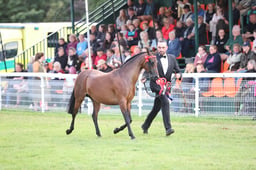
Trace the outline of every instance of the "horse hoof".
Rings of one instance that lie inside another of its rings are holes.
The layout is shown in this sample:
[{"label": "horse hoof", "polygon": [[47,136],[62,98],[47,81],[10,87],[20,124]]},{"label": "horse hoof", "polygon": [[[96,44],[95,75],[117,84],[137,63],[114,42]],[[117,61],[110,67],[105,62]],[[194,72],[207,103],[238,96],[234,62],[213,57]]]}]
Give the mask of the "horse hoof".
[{"label": "horse hoof", "polygon": [[134,140],[135,138],[135,136],[131,136],[131,140]]},{"label": "horse hoof", "polygon": [[101,134],[95,134],[99,137],[101,137]]},{"label": "horse hoof", "polygon": [[67,129],[66,132],[67,135],[69,135],[72,131],[73,130]]},{"label": "horse hoof", "polygon": [[119,132],[119,128],[115,128],[113,132],[115,134],[117,134]]}]

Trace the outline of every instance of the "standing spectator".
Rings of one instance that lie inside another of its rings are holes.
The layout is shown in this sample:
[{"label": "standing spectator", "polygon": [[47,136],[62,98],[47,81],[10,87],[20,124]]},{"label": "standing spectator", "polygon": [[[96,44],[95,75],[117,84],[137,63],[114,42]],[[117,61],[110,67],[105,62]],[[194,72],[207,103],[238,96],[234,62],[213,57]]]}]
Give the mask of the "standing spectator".
[{"label": "standing spectator", "polygon": [[[177,1],[178,7],[178,18],[181,18],[182,16],[185,12],[184,7],[187,5],[186,9],[188,7],[190,10],[191,8],[191,3],[190,5],[189,0],[183,0],[183,2],[180,0]],[[186,20],[185,18],[184,23]]]},{"label": "standing spectator", "polygon": [[168,45],[168,48],[166,53],[168,54],[175,55],[173,56],[177,57],[179,56],[181,51],[181,47],[179,39],[175,37],[175,31],[171,31],[170,33],[169,31],[169,40],[167,41]]},{"label": "standing spectator", "polygon": [[219,54],[217,50],[217,46],[215,45],[211,45],[209,49],[210,53],[207,57],[205,62],[204,65],[205,68],[208,73],[219,73],[221,69],[221,59]]},{"label": "standing spectator", "polygon": [[[197,1],[198,13],[198,18],[200,15],[203,19],[204,22],[205,19],[205,11],[201,8],[201,4],[198,2]],[[195,21],[195,17],[196,17],[195,13],[193,13],[192,18],[193,21]]]},{"label": "standing spectator", "polygon": [[169,36],[169,31],[170,33],[173,29],[174,31],[174,25],[172,24],[170,24],[170,22],[168,18],[164,18],[163,21],[164,26],[162,27],[162,31],[164,39],[168,40]]},{"label": "standing spectator", "polygon": [[232,7],[233,21],[233,25],[238,25],[238,22],[240,18],[240,12],[236,7],[236,5],[234,1],[232,3]]},{"label": "standing spectator", "polygon": [[105,37],[105,39],[102,45],[103,50],[105,51],[110,48],[110,47],[112,43],[113,42],[111,38],[111,34],[108,32],[106,32]]},{"label": "standing spectator", "polygon": [[76,52],[76,49],[71,47],[69,50],[69,53],[67,65],[65,70],[68,71],[69,71],[70,66],[71,67],[74,67],[77,73],[78,72],[80,71],[81,64],[82,62],[80,61]]},{"label": "standing spectator", "polygon": [[185,12],[181,15],[180,20],[183,24],[185,24],[187,20],[187,19],[192,18],[192,14],[193,15],[191,11],[190,12],[190,8],[189,5],[184,5],[183,9],[184,11]]},{"label": "standing spectator", "polygon": [[181,48],[182,56],[186,57],[190,57],[191,54],[190,53],[191,50],[189,49],[194,49],[194,24],[191,18],[188,18],[186,22],[186,25],[187,27],[182,38],[180,38],[181,42]]},{"label": "standing spectator", "polygon": [[136,6],[136,13],[138,18],[142,18],[140,17],[143,16],[146,8],[146,3],[144,3],[144,0],[138,0],[138,4]]},{"label": "standing spectator", "polygon": [[97,37],[96,35],[96,38],[97,42],[101,44],[102,44],[105,38],[106,29],[106,25],[102,24],[99,26]]},{"label": "standing spectator", "polygon": [[58,53],[54,60],[54,62],[59,62],[61,65],[62,70],[66,70],[65,69],[67,65],[68,58],[64,51],[64,49],[65,48],[61,47],[58,49]]},{"label": "standing spectator", "polygon": [[126,35],[126,37],[129,48],[133,45],[138,45],[138,41],[139,37],[138,39],[138,34],[136,30],[135,29],[134,25],[132,24],[130,25],[129,26],[129,30]]},{"label": "standing spectator", "polygon": [[244,55],[241,50],[241,46],[240,45],[236,43],[236,44],[233,45],[233,53],[229,55],[228,59],[227,57],[227,62],[229,65],[229,70],[231,71],[235,71],[239,69],[240,67],[241,58],[244,58],[243,54]]},{"label": "standing spectator", "polygon": [[228,52],[227,51],[224,47],[224,46],[228,40],[228,36],[226,34],[224,29],[219,29],[217,39],[216,37],[215,45],[217,46],[218,50],[218,51],[220,54]]},{"label": "standing spectator", "polygon": [[206,47],[202,45],[198,47],[198,52],[195,57],[194,64],[195,67],[199,64],[205,65],[204,64],[208,55],[206,51]]},{"label": "standing spectator", "polygon": [[208,4],[208,9],[205,14],[205,23],[209,25],[211,20],[212,20],[213,16],[215,12],[213,4],[209,3],[211,4]]},{"label": "standing spectator", "polygon": [[244,55],[241,56],[240,70],[241,69],[245,69],[247,65],[249,60],[255,60],[256,63],[256,53],[251,50],[251,45],[249,41],[248,41],[244,42],[244,43],[242,47]]},{"label": "standing spectator", "polygon": [[126,14],[124,9],[122,9],[119,11],[119,15],[116,20],[117,29],[120,30],[121,30],[122,26],[126,24],[127,18]]},{"label": "standing spectator", "polygon": [[134,8],[130,7],[128,9],[128,20],[133,20],[137,18],[136,14],[135,13]]},{"label": "standing spectator", "polygon": [[143,17],[142,15],[141,18],[142,20],[146,20],[148,21],[152,20],[152,17],[156,18],[155,17],[155,4],[153,4],[153,0],[147,0],[147,1],[145,9]]},{"label": "standing spectator", "polygon": [[98,48],[97,51],[97,55],[95,59],[94,64],[96,67],[98,65],[98,61],[102,59],[103,60],[107,61],[107,57],[105,53],[104,55],[104,50],[102,48]]},{"label": "standing spectator", "polygon": [[76,49],[77,47],[77,42],[78,44],[77,38],[75,34],[71,34],[69,37],[69,41],[70,41],[67,46],[66,50],[66,54],[70,53],[69,52],[69,48],[73,47],[74,48]]},{"label": "standing spectator", "polygon": [[215,44],[214,43],[216,36],[217,31],[216,28],[217,24],[220,19],[224,19],[224,17],[223,10],[219,7],[217,7],[217,10],[215,14],[214,14],[212,19],[209,24],[210,28],[210,32],[212,33],[212,40],[211,44]]},{"label": "standing spectator", "polygon": [[207,24],[203,23],[203,18],[202,16],[198,16],[198,31],[199,37],[198,35],[199,39],[199,45],[203,45],[207,44],[207,36],[206,29],[206,25]]},{"label": "standing spectator", "polygon": [[[38,53],[35,55],[35,59],[33,65],[33,72],[36,73],[44,73],[46,72],[44,68],[44,63],[43,63],[45,59],[44,54],[45,53]],[[40,110],[38,109],[41,98],[41,83],[37,82],[38,83],[34,83],[33,93],[33,97],[34,109],[36,111]],[[45,82],[46,88],[44,89],[45,91],[45,95],[49,94],[48,93],[48,82],[49,81],[45,80],[46,84]],[[45,110],[48,110],[48,104],[46,99],[45,104]],[[40,80],[40,78],[35,78],[38,80]]]},{"label": "standing spectator", "polygon": [[80,34],[79,37],[79,43],[77,45],[76,51],[77,49],[77,55],[80,57],[85,57],[83,56],[82,56],[84,51],[88,48],[88,44],[86,40],[85,39],[84,34]]},{"label": "standing spectator", "polygon": [[63,47],[64,48],[64,52],[66,52],[67,44],[68,43],[66,43],[64,38],[60,38],[58,41],[58,43],[55,48],[55,56],[57,56],[59,47]]}]

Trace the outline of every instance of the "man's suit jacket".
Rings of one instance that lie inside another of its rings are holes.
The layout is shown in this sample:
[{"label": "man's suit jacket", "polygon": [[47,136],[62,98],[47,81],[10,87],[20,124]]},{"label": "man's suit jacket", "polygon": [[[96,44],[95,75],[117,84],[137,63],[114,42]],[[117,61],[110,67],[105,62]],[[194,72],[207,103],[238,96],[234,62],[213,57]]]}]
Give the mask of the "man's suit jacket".
[{"label": "man's suit jacket", "polygon": [[[157,54],[157,62],[158,60],[157,66],[159,74],[160,79],[161,78],[165,77],[167,81],[171,81],[172,74],[173,72],[176,73],[180,73],[180,69],[176,59],[175,56],[169,54],[165,54],[168,56],[166,56],[168,60],[168,68],[165,74],[164,73],[162,65],[160,58],[160,56],[161,55]],[[156,79],[151,79],[150,83],[150,87],[153,93],[154,92],[159,93],[159,92],[161,89],[161,87],[157,84],[156,83]]]}]

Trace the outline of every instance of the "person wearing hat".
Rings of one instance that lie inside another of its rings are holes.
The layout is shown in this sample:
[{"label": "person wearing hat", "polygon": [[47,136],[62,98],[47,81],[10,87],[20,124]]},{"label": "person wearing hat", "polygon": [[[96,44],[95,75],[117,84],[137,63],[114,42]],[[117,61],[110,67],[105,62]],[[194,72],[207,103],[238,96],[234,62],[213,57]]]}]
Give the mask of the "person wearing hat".
[{"label": "person wearing hat", "polygon": [[106,61],[107,59],[106,53],[105,55],[104,52],[103,48],[99,47],[97,50],[97,55],[94,62],[94,65],[98,66],[98,62],[99,60],[103,60]]},{"label": "person wearing hat", "polygon": [[104,59],[100,59],[99,61],[98,59],[98,63],[96,67],[97,67],[97,70],[104,72],[109,72],[113,70],[110,66],[107,65],[105,60]]},{"label": "person wearing hat", "polygon": [[189,9],[191,9],[191,3],[190,5],[189,0],[182,0],[184,1],[179,0],[177,1],[178,9],[178,17],[179,19],[182,15],[183,13],[184,15],[184,6],[187,5],[189,6]]},{"label": "person wearing hat", "polygon": [[240,69],[246,69],[246,67],[248,63],[248,61],[252,59],[256,61],[256,52],[255,54],[252,50],[251,52],[251,46],[249,41],[246,41],[244,42],[242,47],[244,55],[242,56],[241,57]]},{"label": "person wearing hat", "polygon": [[190,11],[190,9],[189,5],[184,5],[183,9],[183,13],[180,18],[180,21],[183,23],[185,23],[188,18],[192,18],[193,13]]}]

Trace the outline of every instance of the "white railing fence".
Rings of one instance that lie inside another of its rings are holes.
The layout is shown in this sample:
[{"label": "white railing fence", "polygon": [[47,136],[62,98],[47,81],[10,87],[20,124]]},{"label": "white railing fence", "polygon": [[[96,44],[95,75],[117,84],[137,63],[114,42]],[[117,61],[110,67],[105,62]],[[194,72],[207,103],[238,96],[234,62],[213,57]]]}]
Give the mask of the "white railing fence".
[{"label": "white railing fence", "polygon": [[[256,108],[256,74],[254,73],[202,73],[194,73],[192,74],[183,74],[183,79],[182,83],[172,82],[172,89],[171,96],[173,100],[170,105],[170,109],[172,113],[183,114],[194,114],[195,116],[212,114],[216,115],[254,115]],[[15,108],[20,109],[30,109],[44,112],[48,110],[53,111],[66,111],[66,109],[77,75],[66,74],[42,73],[0,73],[0,110],[5,109],[11,109]],[[149,112],[153,105],[154,98],[147,94],[142,83],[138,80],[136,94],[132,102],[132,113],[138,113],[139,116],[145,112]],[[81,106],[82,112],[88,113],[92,113],[92,103],[87,97]],[[102,105],[102,112],[107,113],[120,112],[119,107]],[[23,76],[23,80],[19,78]]]}]

